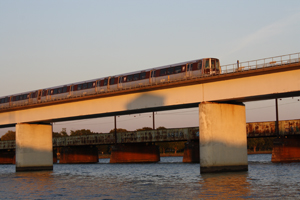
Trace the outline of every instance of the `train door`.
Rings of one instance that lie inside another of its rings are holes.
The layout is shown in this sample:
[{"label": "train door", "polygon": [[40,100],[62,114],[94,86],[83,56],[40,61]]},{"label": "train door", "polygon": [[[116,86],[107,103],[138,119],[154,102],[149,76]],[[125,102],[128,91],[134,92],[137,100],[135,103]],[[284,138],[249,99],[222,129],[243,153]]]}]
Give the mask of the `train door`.
[{"label": "train door", "polygon": [[110,81],[111,77],[110,76],[107,80],[107,91],[109,91],[110,87]]},{"label": "train door", "polygon": [[150,82],[151,84],[155,83],[155,72],[157,71],[154,70],[150,72]]},{"label": "train door", "polygon": [[217,59],[212,58],[210,59],[211,61],[211,74],[220,74],[220,69],[219,60]]},{"label": "train door", "polygon": [[192,75],[192,63],[188,63],[190,64],[186,64],[186,77],[191,77]]},{"label": "train door", "polygon": [[120,75],[118,78],[118,88],[123,88],[123,83],[122,85],[123,79],[122,75],[121,77]]},{"label": "train door", "polygon": [[75,85],[71,85],[70,88],[68,97],[69,96],[73,96],[74,86]]},{"label": "train door", "polygon": [[209,75],[210,73],[210,59],[203,59],[203,71],[204,75]]},{"label": "train door", "polygon": [[37,99],[37,101],[40,101],[41,100],[42,92],[44,90],[38,90]]}]

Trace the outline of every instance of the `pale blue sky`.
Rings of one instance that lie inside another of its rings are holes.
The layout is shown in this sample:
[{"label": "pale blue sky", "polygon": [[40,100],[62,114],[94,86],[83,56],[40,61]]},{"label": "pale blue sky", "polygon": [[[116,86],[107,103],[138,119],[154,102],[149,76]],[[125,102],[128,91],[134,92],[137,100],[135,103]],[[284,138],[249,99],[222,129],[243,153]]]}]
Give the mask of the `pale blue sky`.
[{"label": "pale blue sky", "polygon": [[[0,96],[29,91],[64,84],[154,67],[205,57],[216,57],[220,59],[221,64],[228,64],[235,63],[237,59],[244,61],[292,53],[300,52],[300,1],[278,1],[274,0],[256,1],[188,1],[164,0],[90,1],[8,1],[0,0]],[[157,125],[164,125],[168,127],[198,125],[197,109],[181,113],[177,111],[172,111],[176,114],[158,113]],[[254,103],[247,104],[247,121],[274,120],[273,101],[264,103]],[[108,132],[113,126],[111,117],[101,119],[72,123],[58,124],[53,127],[59,130],[64,126],[69,129],[89,128],[95,131]],[[139,122],[135,116],[119,117],[125,120],[119,125],[133,130],[142,126],[151,126],[152,119],[144,114]],[[280,118],[300,118],[300,110],[295,98],[282,101],[283,107],[289,107],[291,111],[282,110]],[[171,121],[170,116],[179,118]],[[255,115],[255,109],[260,111]]]}]

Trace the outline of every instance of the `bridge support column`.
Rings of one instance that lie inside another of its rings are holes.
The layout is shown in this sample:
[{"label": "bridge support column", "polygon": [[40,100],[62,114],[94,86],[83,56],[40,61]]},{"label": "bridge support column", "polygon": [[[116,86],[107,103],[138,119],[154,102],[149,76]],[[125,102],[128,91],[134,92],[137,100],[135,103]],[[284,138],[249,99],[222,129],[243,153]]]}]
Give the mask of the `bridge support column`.
[{"label": "bridge support column", "polygon": [[184,163],[198,163],[200,162],[199,147],[199,141],[190,141],[185,144],[183,160]]},{"label": "bridge support column", "polygon": [[239,105],[205,102],[199,105],[199,132],[200,154],[200,172],[203,173],[219,172],[232,171],[248,171],[247,148],[246,124],[245,105]]},{"label": "bridge support column", "polygon": [[15,150],[9,150],[3,149],[5,150],[0,150],[0,164],[15,164]]},{"label": "bridge support column", "polygon": [[62,164],[71,164],[90,163],[97,163],[99,162],[98,153],[98,148],[95,146],[72,146],[70,147],[62,147],[60,151],[60,158],[59,163]]},{"label": "bridge support column", "polygon": [[271,161],[274,163],[287,162],[300,162],[300,136],[298,135],[294,135],[292,136],[288,136],[280,138],[275,139],[272,153],[272,157]]},{"label": "bridge support column", "polygon": [[110,161],[110,163],[148,163],[159,162],[160,160],[160,154],[158,146],[150,144],[151,145],[147,145],[144,143],[140,144],[140,143],[136,144],[119,144],[112,146]]},{"label": "bridge support column", "polygon": [[49,170],[53,170],[53,152],[52,145],[53,147],[52,140],[52,125],[30,124],[17,124],[16,127],[16,172],[23,171],[32,171]]}]

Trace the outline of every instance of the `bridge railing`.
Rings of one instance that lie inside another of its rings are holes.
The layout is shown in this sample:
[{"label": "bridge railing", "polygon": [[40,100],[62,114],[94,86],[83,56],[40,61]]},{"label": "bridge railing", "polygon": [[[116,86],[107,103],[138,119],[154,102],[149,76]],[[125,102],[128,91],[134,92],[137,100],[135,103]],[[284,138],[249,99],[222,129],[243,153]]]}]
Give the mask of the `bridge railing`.
[{"label": "bridge railing", "polygon": [[293,53],[295,54],[290,54],[272,57],[255,60],[250,61],[242,62],[221,66],[221,74],[224,74],[238,72],[253,70],[264,68],[272,67],[282,65],[290,64],[295,63],[299,63],[300,61],[300,53]]}]

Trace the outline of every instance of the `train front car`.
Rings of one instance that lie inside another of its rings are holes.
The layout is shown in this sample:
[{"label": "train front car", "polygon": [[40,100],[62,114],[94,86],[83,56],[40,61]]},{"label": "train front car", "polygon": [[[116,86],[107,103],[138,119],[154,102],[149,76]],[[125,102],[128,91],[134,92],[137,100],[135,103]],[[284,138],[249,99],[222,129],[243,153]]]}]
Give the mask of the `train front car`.
[{"label": "train front car", "polygon": [[202,59],[203,67],[203,72],[202,70],[203,75],[216,75],[221,73],[219,72],[221,72],[219,59],[213,58],[204,58],[206,59]]}]

